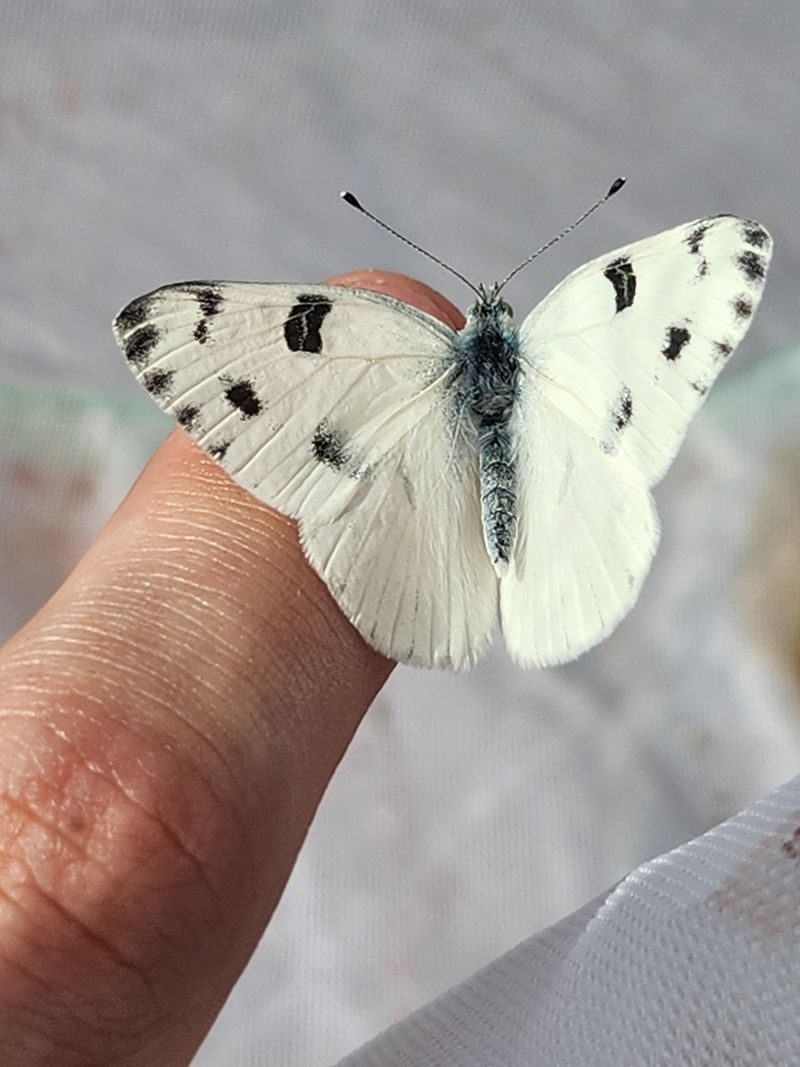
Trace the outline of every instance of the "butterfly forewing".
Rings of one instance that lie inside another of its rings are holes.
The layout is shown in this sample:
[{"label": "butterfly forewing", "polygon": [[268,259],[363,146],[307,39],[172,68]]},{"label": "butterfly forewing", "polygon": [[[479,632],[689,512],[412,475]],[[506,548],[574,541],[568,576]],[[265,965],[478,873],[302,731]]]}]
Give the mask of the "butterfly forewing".
[{"label": "butterfly forewing", "polygon": [[[451,330],[421,312],[410,316],[406,305],[374,293],[327,286],[311,287],[233,283],[185,283],[166,287],[136,301],[121,312],[114,327],[136,376],[154,398],[241,484],[262,499],[299,518],[303,508],[305,475],[315,466],[336,467],[345,474],[366,462],[351,437],[357,430],[367,437],[372,461],[425,412],[424,387],[445,369]],[[423,393],[422,401],[415,407],[414,398]]]},{"label": "butterfly forewing", "polygon": [[300,520],[301,536],[309,558],[359,632],[386,655],[426,665],[461,666],[474,661],[484,649],[497,616],[497,586],[482,541],[474,436],[451,394],[453,331],[437,320],[383,294],[332,286],[305,287],[266,284],[190,282],[165,287],[128,305],[115,321],[115,332],[133,370],[146,389],[236,481],[266,503]]},{"label": "butterfly forewing", "polygon": [[595,448],[616,459],[623,476],[626,465],[634,478],[651,485],[663,475],[679,446],[691,418],[746,331],[760,299],[771,254],[771,237],[758,223],[728,215],[695,221],[603,256],[576,270],[529,315],[519,331],[523,357],[538,379],[538,397],[565,415]]},{"label": "butterfly forewing", "polygon": [[634,604],[658,542],[658,523],[649,489],[665,472],[708,389],[746,331],[760,298],[771,251],[771,238],[759,224],[729,215],[696,221],[600,257],[571,274],[527,317],[520,330],[521,382],[516,415],[520,495],[520,529],[513,565],[501,583],[502,627],[511,652],[520,662],[541,665],[572,659],[607,635]]}]

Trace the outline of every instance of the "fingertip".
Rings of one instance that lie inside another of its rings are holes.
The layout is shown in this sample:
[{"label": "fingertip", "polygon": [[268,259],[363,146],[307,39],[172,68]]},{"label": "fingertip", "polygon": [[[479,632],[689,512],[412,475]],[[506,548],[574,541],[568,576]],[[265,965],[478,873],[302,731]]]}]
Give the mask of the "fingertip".
[{"label": "fingertip", "polygon": [[450,301],[439,292],[422,282],[403,274],[375,269],[361,269],[341,274],[328,279],[326,283],[365,289],[385,294],[401,300],[438,319],[457,330],[463,327],[465,319],[461,311]]}]

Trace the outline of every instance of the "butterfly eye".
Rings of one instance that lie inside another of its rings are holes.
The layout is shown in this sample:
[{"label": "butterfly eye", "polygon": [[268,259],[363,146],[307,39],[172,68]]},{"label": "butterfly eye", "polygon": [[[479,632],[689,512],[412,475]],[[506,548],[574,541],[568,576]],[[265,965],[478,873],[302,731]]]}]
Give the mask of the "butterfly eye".
[{"label": "butterfly eye", "polygon": [[506,301],[502,301],[502,310],[509,315],[508,316],[513,318],[513,308]]}]

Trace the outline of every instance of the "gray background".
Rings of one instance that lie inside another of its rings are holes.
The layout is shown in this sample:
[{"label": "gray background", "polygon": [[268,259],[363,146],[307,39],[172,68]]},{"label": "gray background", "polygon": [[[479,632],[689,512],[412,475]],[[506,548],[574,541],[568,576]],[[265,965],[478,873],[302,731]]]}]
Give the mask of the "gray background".
[{"label": "gray background", "polygon": [[[776,237],[776,253],[762,311],[659,496],[665,531],[662,553],[637,611],[610,641],[575,665],[539,674],[513,670],[501,650],[467,677],[399,671],[372,711],[330,790],[272,927],[196,1063],[323,1066],[532,931],[576,907],[639,861],[701,831],[793,772],[799,751],[792,677],[762,612],[760,644],[741,623],[750,605],[776,602],[759,584],[766,542],[795,562],[796,466],[778,463],[770,435],[779,424],[796,455],[794,407],[774,385],[794,362],[776,355],[798,341],[798,162],[800,5],[739,0],[413,3],[71,2],[1,0],[0,10],[0,355],[4,456],[23,448],[52,474],[37,504],[5,493],[0,570],[20,575],[20,546],[42,545],[50,585],[69,566],[165,426],[141,397],[112,342],[109,320],[124,301],[163,282],[189,277],[316,280],[361,265],[415,273],[464,306],[464,287],[339,204],[337,191],[350,186],[372,208],[476,280],[492,281],[581,212],[620,173],[630,178],[626,191],[512,284],[510,302],[524,312],[569,270],[596,254],[706,213],[737,212],[762,220]],[[51,435],[68,425],[69,454],[91,478],[95,493],[78,517],[43,518],[65,462]],[[47,592],[36,560],[2,605],[5,629],[22,620]],[[768,537],[752,541],[753,516],[762,510],[767,485],[778,516]],[[32,542],[24,522],[45,533]]]}]

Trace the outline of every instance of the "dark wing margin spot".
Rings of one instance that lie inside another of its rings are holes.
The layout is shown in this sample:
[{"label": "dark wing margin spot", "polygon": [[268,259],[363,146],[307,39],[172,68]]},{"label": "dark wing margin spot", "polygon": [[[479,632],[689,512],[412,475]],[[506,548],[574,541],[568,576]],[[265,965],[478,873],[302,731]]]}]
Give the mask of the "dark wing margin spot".
[{"label": "dark wing margin spot", "polygon": [[120,311],[115,321],[116,330],[120,334],[124,334],[135,328],[144,324],[151,315],[154,299],[152,295],[145,295],[134,300]]},{"label": "dark wing margin spot", "polygon": [[633,411],[632,395],[630,389],[624,385],[614,404],[612,411],[612,416],[615,428],[618,432],[630,423]]},{"label": "dark wing margin spot", "polygon": [[704,237],[709,228],[709,223],[704,223],[697,226],[685,239],[691,253],[698,256],[700,252],[700,247]]},{"label": "dark wing margin spot", "polygon": [[229,441],[223,441],[214,444],[209,447],[208,452],[211,457],[218,461],[222,461],[224,458],[230,446],[231,442]]},{"label": "dark wing margin spot", "polygon": [[718,356],[725,359],[730,356],[733,350],[733,345],[729,342],[724,340],[722,341],[714,341],[714,347]]},{"label": "dark wing margin spot", "polygon": [[665,347],[662,350],[662,355],[669,361],[674,361],[680,358],[682,350],[691,338],[691,334],[685,327],[679,326],[670,326],[667,331],[667,339]]},{"label": "dark wing margin spot", "polygon": [[198,429],[200,425],[200,411],[195,405],[186,405],[174,411],[174,415],[179,424],[185,429],[190,431]]},{"label": "dark wing margin spot", "polygon": [[284,338],[290,351],[317,354],[322,353],[323,343],[320,331],[325,318],[332,311],[332,304],[329,298],[323,295],[307,293],[299,295],[284,324]]},{"label": "dark wing margin spot", "polygon": [[160,369],[155,369],[145,373],[142,378],[142,383],[149,393],[155,397],[160,397],[169,392],[172,386],[174,376],[174,372],[170,370]]},{"label": "dark wing margin spot", "polygon": [[124,340],[125,355],[128,362],[137,368],[146,365],[150,354],[159,341],[160,333],[155,324],[149,323],[137,329]]},{"label": "dark wing margin spot", "polygon": [[701,396],[706,396],[709,387],[697,381],[692,381],[690,384],[692,389]]},{"label": "dark wing margin spot", "polygon": [[214,286],[206,285],[208,286],[197,286],[192,289],[202,313],[207,318],[212,317],[219,313],[224,301],[224,297],[221,290]]},{"label": "dark wing margin spot", "polygon": [[737,320],[741,320],[749,318],[753,312],[753,305],[751,300],[745,295],[739,295],[732,301],[732,307]]},{"label": "dark wing margin spot", "polygon": [[608,265],[603,273],[605,278],[610,281],[614,289],[616,304],[616,314],[633,305],[636,292],[636,277],[631,262],[622,256]]},{"label": "dark wing margin spot", "polygon": [[193,335],[196,341],[201,344],[205,344],[208,338],[208,326],[207,319],[203,318],[196,325]]},{"label": "dark wing margin spot", "polygon": [[755,222],[747,222],[743,228],[742,233],[742,237],[746,243],[758,248],[763,248],[770,240],[769,235],[765,229]]},{"label": "dark wing margin spot", "polygon": [[262,409],[262,404],[256,393],[253,382],[247,379],[242,379],[236,382],[230,382],[225,391],[225,397],[232,407],[240,412],[243,418],[247,419],[258,415]]},{"label": "dark wing margin spot", "polygon": [[312,440],[312,450],[317,460],[338,471],[343,469],[350,462],[350,456],[347,446],[347,437],[342,430],[330,426],[327,420],[323,420],[316,428]]},{"label": "dark wing margin spot", "polygon": [[766,272],[766,263],[765,258],[752,250],[748,249],[739,255],[737,262],[738,265],[750,282],[761,284],[764,281]]}]

